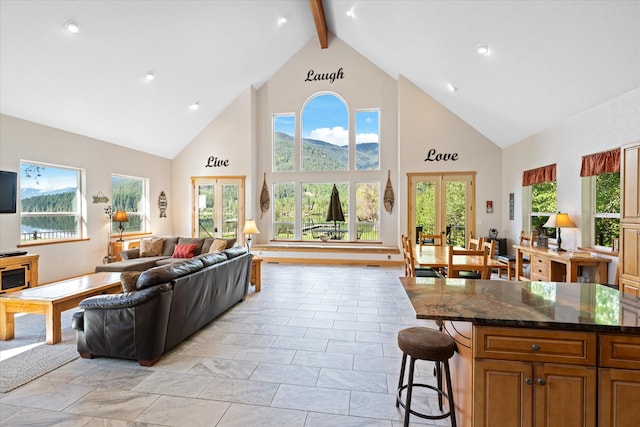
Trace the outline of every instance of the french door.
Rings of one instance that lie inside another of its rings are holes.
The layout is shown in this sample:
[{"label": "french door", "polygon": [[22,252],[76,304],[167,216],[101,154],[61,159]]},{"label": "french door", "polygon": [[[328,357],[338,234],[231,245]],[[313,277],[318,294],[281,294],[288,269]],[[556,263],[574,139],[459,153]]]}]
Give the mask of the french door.
[{"label": "french door", "polygon": [[418,233],[422,231],[429,234],[441,234],[445,237],[444,243],[465,248],[469,237],[475,236],[475,172],[456,172],[454,173],[408,173],[409,202],[408,211],[408,234],[414,243],[418,241]]},{"label": "french door", "polygon": [[244,202],[245,198],[245,177],[192,177],[192,184],[193,192],[192,237],[203,237],[231,239],[239,239],[241,228],[244,222],[245,212]]}]

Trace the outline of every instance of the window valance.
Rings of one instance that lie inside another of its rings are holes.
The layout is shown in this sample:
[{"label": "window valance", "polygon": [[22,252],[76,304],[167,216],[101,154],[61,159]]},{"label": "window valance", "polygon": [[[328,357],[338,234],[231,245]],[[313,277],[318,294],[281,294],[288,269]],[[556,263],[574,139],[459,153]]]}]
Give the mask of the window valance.
[{"label": "window valance", "polygon": [[523,172],[523,186],[528,186],[545,182],[551,182],[556,181],[556,164],[546,166],[526,171]]},{"label": "window valance", "polygon": [[620,172],[621,149],[616,149],[589,155],[582,156],[582,163],[580,176],[583,177],[599,175],[605,173]]}]

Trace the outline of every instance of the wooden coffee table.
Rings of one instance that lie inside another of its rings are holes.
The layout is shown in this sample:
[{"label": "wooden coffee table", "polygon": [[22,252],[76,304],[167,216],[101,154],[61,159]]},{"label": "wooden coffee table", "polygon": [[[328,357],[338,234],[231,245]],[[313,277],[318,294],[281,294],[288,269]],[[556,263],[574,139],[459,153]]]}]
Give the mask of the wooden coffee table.
[{"label": "wooden coffee table", "polygon": [[32,288],[24,289],[20,291],[0,295],[0,340],[9,340],[14,338],[15,330],[14,313],[27,313],[44,314],[46,321],[46,344],[54,344],[60,342],[62,337],[61,326],[61,313],[71,308],[77,307],[82,300],[88,297],[102,294],[122,292],[119,272],[99,272]]}]

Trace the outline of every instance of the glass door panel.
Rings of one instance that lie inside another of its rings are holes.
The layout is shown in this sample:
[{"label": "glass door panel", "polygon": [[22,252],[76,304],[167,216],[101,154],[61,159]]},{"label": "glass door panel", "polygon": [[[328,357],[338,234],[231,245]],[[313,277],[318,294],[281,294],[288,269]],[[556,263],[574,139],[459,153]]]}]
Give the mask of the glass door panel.
[{"label": "glass door panel", "polygon": [[240,228],[244,222],[244,178],[199,177],[192,178],[193,186],[193,236],[207,238],[240,239]]},{"label": "glass door panel", "polygon": [[420,231],[431,234],[446,234],[445,244],[451,244],[455,246],[465,247],[467,240],[474,232],[473,226],[475,219],[473,204],[474,196],[473,191],[474,173],[464,174],[409,174],[409,228],[408,232],[413,241],[418,242],[418,235]]}]

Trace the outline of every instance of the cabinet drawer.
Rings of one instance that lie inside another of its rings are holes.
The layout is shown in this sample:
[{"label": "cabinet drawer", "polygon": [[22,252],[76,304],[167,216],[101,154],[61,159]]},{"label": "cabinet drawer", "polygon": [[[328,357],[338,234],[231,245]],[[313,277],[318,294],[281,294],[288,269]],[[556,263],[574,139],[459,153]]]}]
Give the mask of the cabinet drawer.
[{"label": "cabinet drawer", "polygon": [[548,266],[549,262],[548,258],[544,257],[534,254],[532,254],[531,259],[531,263],[532,267],[535,266],[539,266],[543,268],[548,269]]},{"label": "cabinet drawer", "polygon": [[620,278],[620,291],[621,297],[632,302],[640,302],[640,283],[624,278]]},{"label": "cabinet drawer", "polygon": [[600,334],[600,344],[599,365],[604,367],[621,368],[640,370],[640,336],[626,335]]},{"label": "cabinet drawer", "polygon": [[549,279],[548,274],[544,273],[537,272],[532,270],[530,280],[535,281],[549,281]]},{"label": "cabinet drawer", "polygon": [[506,360],[518,360],[536,362],[546,362],[595,366],[597,354],[597,333],[510,328],[476,327],[475,332],[475,357]]}]

